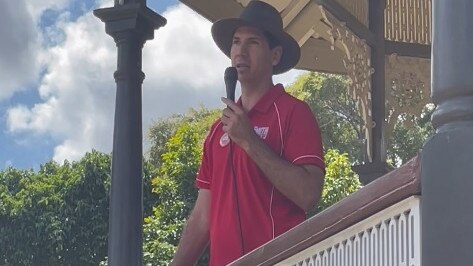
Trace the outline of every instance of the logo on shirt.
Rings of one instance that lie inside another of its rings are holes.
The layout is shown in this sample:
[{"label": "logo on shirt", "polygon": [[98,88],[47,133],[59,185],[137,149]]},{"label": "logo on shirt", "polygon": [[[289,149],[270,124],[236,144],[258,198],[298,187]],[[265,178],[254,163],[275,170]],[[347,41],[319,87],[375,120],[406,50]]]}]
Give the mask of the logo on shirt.
[{"label": "logo on shirt", "polygon": [[261,127],[255,126],[254,129],[255,133],[262,139],[266,139],[269,129],[269,127]]},{"label": "logo on shirt", "polygon": [[230,139],[227,133],[224,133],[220,139],[220,146],[223,147],[224,147],[229,144],[230,140]]}]

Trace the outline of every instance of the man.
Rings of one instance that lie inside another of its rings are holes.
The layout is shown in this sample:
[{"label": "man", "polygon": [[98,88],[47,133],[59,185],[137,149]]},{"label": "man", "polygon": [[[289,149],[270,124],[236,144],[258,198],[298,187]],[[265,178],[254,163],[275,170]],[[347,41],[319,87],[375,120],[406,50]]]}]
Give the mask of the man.
[{"label": "man", "polygon": [[282,21],[278,11],[268,4],[258,1],[251,1],[238,18],[224,19],[213,23],[212,34],[217,45],[231,60],[232,66],[236,67],[241,88],[241,96],[237,103],[225,98],[221,99],[227,106],[221,117],[212,127],[205,141],[202,163],[196,178],[196,186],[200,189],[196,203],[186,225],[172,264],[193,266],[210,240],[210,265],[226,265],[290,229],[305,220],[305,212],[315,205],[319,199],[323,184],[324,166],[320,133],[317,123],[307,104],[288,95],[280,84],[273,85],[272,75],[282,73],[294,67],[300,58],[300,49],[296,41],[282,29]]}]

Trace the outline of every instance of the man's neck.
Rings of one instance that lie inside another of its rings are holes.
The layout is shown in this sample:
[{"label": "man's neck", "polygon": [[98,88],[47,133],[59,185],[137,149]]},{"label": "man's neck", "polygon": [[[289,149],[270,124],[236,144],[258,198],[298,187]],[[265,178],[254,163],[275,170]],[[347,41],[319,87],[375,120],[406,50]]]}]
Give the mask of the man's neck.
[{"label": "man's neck", "polygon": [[258,82],[259,83],[242,83],[241,86],[241,90],[242,94],[241,96],[243,109],[247,112],[253,108],[257,103],[266,93],[269,90],[274,86],[271,78],[270,80]]}]

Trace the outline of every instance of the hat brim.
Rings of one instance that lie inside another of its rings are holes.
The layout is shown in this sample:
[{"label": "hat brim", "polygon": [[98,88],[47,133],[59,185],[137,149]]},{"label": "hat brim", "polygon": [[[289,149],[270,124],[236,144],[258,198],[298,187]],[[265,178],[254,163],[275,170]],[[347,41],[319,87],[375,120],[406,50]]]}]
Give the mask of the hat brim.
[{"label": "hat brim", "polygon": [[273,74],[281,74],[293,68],[298,62],[300,58],[300,48],[298,44],[290,35],[283,31],[276,32],[266,29],[247,21],[237,18],[227,18],[216,21],[212,26],[211,30],[213,39],[222,52],[228,57],[230,58],[230,52],[233,40],[233,35],[238,27],[247,26],[254,27],[269,33],[279,42],[283,50],[280,62],[274,67]]}]

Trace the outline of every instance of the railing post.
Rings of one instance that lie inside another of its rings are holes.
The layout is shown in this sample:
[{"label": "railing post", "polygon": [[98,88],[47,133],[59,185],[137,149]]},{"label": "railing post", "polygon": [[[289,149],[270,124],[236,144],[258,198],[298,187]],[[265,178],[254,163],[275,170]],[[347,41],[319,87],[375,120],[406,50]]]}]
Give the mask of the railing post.
[{"label": "railing post", "polygon": [[117,85],[113,145],[112,172],[109,218],[108,265],[115,266],[119,265],[128,266],[142,265],[142,225],[143,221],[142,190],[142,97],[141,87],[144,77],[141,67],[143,46],[146,40],[153,39],[154,35],[154,30],[162,26],[166,23],[165,19],[146,7],[146,0],[115,0],[114,7],[94,10],[94,14],[106,23],[106,32],[114,38],[118,51],[117,70],[114,75]]},{"label": "railing post", "polygon": [[473,260],[473,253],[471,249],[473,238],[473,123],[473,51],[470,46],[473,41],[473,32],[469,29],[473,28],[473,1],[469,0],[448,1],[440,0],[433,0],[433,32],[432,55],[432,98],[437,107],[432,117],[432,121],[437,133],[424,145],[421,164],[422,192],[422,257],[423,265],[433,266],[448,265],[470,265]]}]

